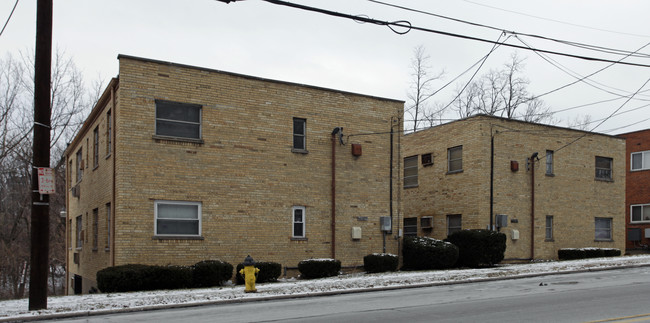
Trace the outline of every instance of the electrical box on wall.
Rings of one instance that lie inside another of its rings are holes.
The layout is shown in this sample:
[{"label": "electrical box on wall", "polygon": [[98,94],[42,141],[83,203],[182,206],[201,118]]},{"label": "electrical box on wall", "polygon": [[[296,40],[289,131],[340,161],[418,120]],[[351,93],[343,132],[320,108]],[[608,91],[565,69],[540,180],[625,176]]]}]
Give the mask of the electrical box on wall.
[{"label": "electrical box on wall", "polygon": [[495,223],[496,221],[496,226],[500,228],[503,227],[507,227],[507,222],[508,222],[506,214],[496,214]]},{"label": "electrical box on wall", "polygon": [[514,240],[518,240],[519,238],[519,230],[515,230],[513,229],[511,233],[511,239]]},{"label": "electrical box on wall", "polygon": [[512,172],[517,172],[519,169],[519,165],[517,161],[511,160],[510,163],[510,167]]},{"label": "electrical box on wall", "polygon": [[353,241],[354,240],[360,240],[362,236],[362,232],[361,227],[352,227],[352,231],[351,232]]},{"label": "electrical box on wall", "polygon": [[351,151],[353,156],[358,157],[362,155],[362,148],[361,144],[351,144]]},{"label": "electrical box on wall", "polygon": [[387,216],[381,216],[380,219],[380,230],[383,231],[391,231],[392,227],[391,218]]}]

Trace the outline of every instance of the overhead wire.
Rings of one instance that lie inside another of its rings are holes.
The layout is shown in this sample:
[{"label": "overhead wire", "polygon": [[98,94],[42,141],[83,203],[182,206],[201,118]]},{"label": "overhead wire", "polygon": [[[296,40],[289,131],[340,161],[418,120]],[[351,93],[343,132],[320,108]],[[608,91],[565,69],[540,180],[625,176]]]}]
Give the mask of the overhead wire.
[{"label": "overhead wire", "polygon": [[[458,38],[493,44],[497,43],[494,41],[477,37],[454,33],[437,30],[429,28],[415,26],[405,20],[391,21],[382,21],[370,18],[341,13],[325,9],[317,8],[289,2],[277,0],[262,0],[277,5],[281,5],[343,18],[385,26],[389,28],[394,32],[402,35],[414,30],[438,34]],[[633,66],[650,68],[650,65],[646,64],[619,61],[601,58],[587,56],[554,51],[527,47],[519,45],[506,43],[499,44],[509,47],[540,52],[590,61],[605,62]],[[402,32],[395,28],[405,28]]]},{"label": "overhead wire", "polygon": [[12,17],[15,10],[18,4],[19,0],[16,0],[16,1],[5,23],[2,29],[1,31],[0,29],[0,36],[2,35],[9,22]]}]

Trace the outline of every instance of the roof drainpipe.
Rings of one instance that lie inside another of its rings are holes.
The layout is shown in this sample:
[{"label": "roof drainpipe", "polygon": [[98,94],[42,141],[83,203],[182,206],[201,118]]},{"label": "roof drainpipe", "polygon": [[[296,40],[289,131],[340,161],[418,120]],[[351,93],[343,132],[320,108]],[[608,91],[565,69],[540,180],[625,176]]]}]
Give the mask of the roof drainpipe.
[{"label": "roof drainpipe", "polygon": [[535,166],[535,162],[538,158],[538,153],[536,152],[531,155],[529,162],[531,175],[531,244],[530,249],[531,247],[530,255],[531,253],[531,260],[534,260],[534,233],[535,211],[535,179],[534,174]]},{"label": "roof drainpipe", "polygon": [[337,142],[336,135],[342,136],[342,127],[337,127],[332,131],[331,138],[331,192],[331,258],[336,260],[336,140]]}]

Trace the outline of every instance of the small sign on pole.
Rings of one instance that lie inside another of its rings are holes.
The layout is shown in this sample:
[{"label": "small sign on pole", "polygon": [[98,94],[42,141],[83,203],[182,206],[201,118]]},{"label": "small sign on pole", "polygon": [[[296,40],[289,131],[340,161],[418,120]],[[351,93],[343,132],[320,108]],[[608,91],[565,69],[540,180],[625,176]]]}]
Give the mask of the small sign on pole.
[{"label": "small sign on pole", "polygon": [[38,168],[39,194],[55,194],[55,180],[54,173],[52,168]]}]

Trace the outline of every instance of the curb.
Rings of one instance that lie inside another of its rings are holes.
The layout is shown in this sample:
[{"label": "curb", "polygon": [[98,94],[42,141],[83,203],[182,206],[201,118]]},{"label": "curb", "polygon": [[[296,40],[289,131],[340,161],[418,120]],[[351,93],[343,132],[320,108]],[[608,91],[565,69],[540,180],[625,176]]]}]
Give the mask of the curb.
[{"label": "curb", "polygon": [[0,323],[9,322],[27,322],[43,320],[50,320],[87,317],[114,314],[170,309],[184,308],[225,304],[232,304],[254,302],[277,300],[306,298],[320,296],[329,296],[394,290],[465,284],[518,279],[549,276],[603,271],[646,267],[650,267],[650,264],[637,264],[633,265],[629,265],[595,268],[579,270],[550,272],[526,274],[486,278],[470,279],[462,281],[445,281],[406,285],[387,286],[374,288],[365,288],[298,294],[266,296],[236,299],[230,299],[190,303],[155,305],[132,308],[101,310],[81,312],[61,313],[38,315],[22,317],[10,317],[0,318]]}]

